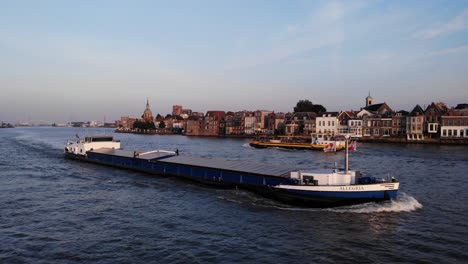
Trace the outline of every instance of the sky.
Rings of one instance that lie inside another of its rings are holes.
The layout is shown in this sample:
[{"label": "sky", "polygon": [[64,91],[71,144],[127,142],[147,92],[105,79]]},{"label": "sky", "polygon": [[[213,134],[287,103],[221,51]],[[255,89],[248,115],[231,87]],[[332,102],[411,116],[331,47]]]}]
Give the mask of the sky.
[{"label": "sky", "polygon": [[0,120],[14,122],[40,120],[54,122],[86,121],[90,120],[111,121],[124,116],[138,117],[142,114],[148,97],[154,115],[171,113],[173,105],[177,104],[195,111],[219,110],[232,111],[256,109],[290,112],[299,100],[307,99],[316,104],[321,104],[330,111],[358,110],[365,105],[365,97],[370,93],[376,103],[386,102],[393,110],[411,110],[417,103],[422,106],[441,101],[451,106],[461,103],[468,103],[468,1],[275,1],[271,0],[185,1],[44,1],[1,0],[0,5]]}]

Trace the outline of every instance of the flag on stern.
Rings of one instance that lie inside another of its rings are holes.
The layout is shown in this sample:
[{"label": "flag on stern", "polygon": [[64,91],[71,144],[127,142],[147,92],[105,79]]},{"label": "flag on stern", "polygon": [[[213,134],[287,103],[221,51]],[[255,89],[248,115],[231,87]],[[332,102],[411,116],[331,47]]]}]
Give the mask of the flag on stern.
[{"label": "flag on stern", "polygon": [[335,152],[336,150],[336,144],[332,142],[331,142],[325,146],[323,150],[325,152]]},{"label": "flag on stern", "polygon": [[357,149],[357,142],[358,141],[354,140],[350,142],[348,146],[348,151],[356,151]]}]

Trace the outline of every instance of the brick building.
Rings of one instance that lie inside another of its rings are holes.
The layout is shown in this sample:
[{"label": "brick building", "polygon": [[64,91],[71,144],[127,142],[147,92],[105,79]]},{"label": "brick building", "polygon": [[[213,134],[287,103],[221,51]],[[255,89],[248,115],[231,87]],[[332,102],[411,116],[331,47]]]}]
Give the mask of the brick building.
[{"label": "brick building", "polygon": [[410,141],[415,141],[422,140],[424,139],[423,128],[425,115],[424,117],[424,110],[418,105],[415,106],[415,107],[406,118],[406,130],[407,140]]}]

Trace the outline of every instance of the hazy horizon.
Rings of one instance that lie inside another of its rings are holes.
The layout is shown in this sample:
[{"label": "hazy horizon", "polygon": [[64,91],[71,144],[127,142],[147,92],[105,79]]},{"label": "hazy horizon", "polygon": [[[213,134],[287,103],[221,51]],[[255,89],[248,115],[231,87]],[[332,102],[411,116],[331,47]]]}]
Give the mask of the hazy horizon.
[{"label": "hazy horizon", "polygon": [[331,111],[358,110],[365,105],[364,99],[370,92],[376,103],[386,102],[392,109],[410,111],[417,103],[422,106],[441,101],[450,106],[468,102],[468,1],[411,1],[233,1],[184,1],[158,2],[81,1],[76,3],[57,1],[1,1],[0,6],[0,83],[2,90],[0,109],[0,121],[11,122],[37,120],[56,122],[99,120],[113,121],[121,116],[141,116],[148,97],[154,115],[171,113],[173,105],[178,104],[195,111],[220,110],[231,111],[264,109],[285,112],[292,111],[298,100],[307,99],[316,104],[321,104]]}]

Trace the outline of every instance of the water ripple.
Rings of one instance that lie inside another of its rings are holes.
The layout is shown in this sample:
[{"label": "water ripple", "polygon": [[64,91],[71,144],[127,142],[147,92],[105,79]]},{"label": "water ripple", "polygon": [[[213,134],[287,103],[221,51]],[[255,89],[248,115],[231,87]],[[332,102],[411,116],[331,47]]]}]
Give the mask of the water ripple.
[{"label": "water ripple", "polygon": [[[109,130],[98,129],[82,131],[69,128],[17,128],[0,132],[0,242],[0,263],[260,263],[389,263],[400,262],[404,263],[425,262],[460,263],[467,259],[468,213],[468,193],[464,190],[468,183],[468,178],[459,176],[468,172],[468,151],[465,147],[437,146],[359,144],[358,151],[351,154],[352,167],[365,171],[366,175],[385,176],[389,174],[397,176],[401,181],[401,190],[397,199],[382,203],[373,203],[329,209],[299,208],[282,204],[243,190],[216,189],[173,179],[65,160],[62,156],[62,144],[76,134],[110,134]],[[124,147],[144,150],[178,148],[183,154],[231,159],[249,160],[287,166],[306,167],[333,167],[335,162],[342,163],[342,154],[327,155],[317,152],[251,148],[244,139],[189,138],[180,136],[153,136],[117,134]]]}]

